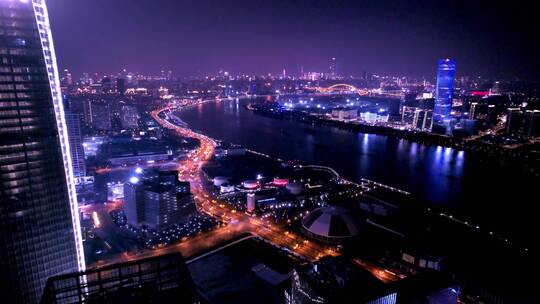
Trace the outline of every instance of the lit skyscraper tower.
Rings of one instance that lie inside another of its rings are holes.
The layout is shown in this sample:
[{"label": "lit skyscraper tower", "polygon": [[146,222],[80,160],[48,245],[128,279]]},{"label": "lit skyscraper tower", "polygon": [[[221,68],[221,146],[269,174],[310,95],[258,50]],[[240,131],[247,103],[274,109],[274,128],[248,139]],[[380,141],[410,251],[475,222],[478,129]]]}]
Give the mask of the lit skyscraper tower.
[{"label": "lit skyscraper tower", "polygon": [[433,120],[436,125],[446,127],[447,132],[449,132],[450,118],[452,103],[453,83],[455,75],[455,61],[448,59],[441,59],[438,63],[435,102],[433,116]]},{"label": "lit skyscraper tower", "polygon": [[82,270],[85,266],[69,144],[60,88],[58,72],[46,5],[43,0],[0,0],[0,271],[0,293],[4,303],[38,303],[47,278],[61,273]]},{"label": "lit skyscraper tower", "polygon": [[329,66],[330,74],[330,78],[333,79],[337,78],[338,74],[338,69],[337,62],[335,57],[333,57],[332,59],[331,57],[330,68]]}]

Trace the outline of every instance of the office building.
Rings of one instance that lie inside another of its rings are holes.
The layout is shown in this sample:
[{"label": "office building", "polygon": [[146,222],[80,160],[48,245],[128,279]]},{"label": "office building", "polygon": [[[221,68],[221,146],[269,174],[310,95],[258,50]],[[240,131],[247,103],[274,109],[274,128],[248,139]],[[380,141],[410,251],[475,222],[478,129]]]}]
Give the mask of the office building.
[{"label": "office building", "polygon": [[132,225],[137,226],[142,224],[146,224],[153,227],[158,230],[179,222],[185,222],[198,212],[197,211],[193,197],[189,190],[189,182],[182,182],[178,181],[178,172],[173,170],[169,171],[150,170],[146,170],[143,174],[137,177],[133,177],[130,181],[124,184],[124,208],[128,222]]},{"label": "office building", "polygon": [[116,81],[116,90],[120,95],[124,95],[126,91],[126,80],[123,78],[117,78]]},{"label": "office building", "polygon": [[338,76],[338,65],[337,61],[335,57],[334,57],[332,58],[331,59],[329,69],[330,74],[329,72],[330,79],[336,79]]},{"label": "office building", "polygon": [[44,0],[22,1],[1,1],[0,2],[0,202],[0,291],[3,303],[38,303],[48,277],[67,272],[83,271],[85,265],[71,157],[71,153],[60,88],[59,77],[46,4]]},{"label": "office building", "polygon": [[415,113],[414,120],[414,125],[416,129],[423,130],[430,130],[432,129],[433,121],[433,112],[430,110],[424,110],[418,109]]},{"label": "office building", "polygon": [[470,102],[468,113],[468,115],[469,119],[474,119],[476,118],[478,102]]},{"label": "office building", "polygon": [[144,222],[155,229],[159,230],[177,222],[179,210],[177,194],[175,187],[171,185],[154,185],[147,187],[144,191]]},{"label": "office building", "polygon": [[91,106],[92,118],[92,123],[94,128],[98,130],[104,130],[102,131],[112,130],[112,108],[108,104],[102,103],[96,103],[92,102]]},{"label": "office building", "polygon": [[144,186],[141,182],[140,184],[138,179],[133,179],[133,180],[124,184],[124,211],[126,215],[128,223],[134,226],[138,225],[144,221]]},{"label": "office building", "polygon": [[388,120],[391,121],[398,121],[401,119],[400,110],[401,100],[399,99],[389,99],[387,103],[388,105],[387,110],[388,108]]},{"label": "office building", "polygon": [[506,129],[505,130],[507,135],[518,135],[523,134],[524,126],[524,118],[523,111],[519,108],[509,108],[507,111],[506,125]]},{"label": "office building", "polygon": [[101,87],[102,93],[111,93],[113,89],[112,81],[110,77],[104,77],[101,81]]},{"label": "office building", "polygon": [[524,123],[524,135],[528,137],[540,137],[540,110],[526,110],[525,112]]},{"label": "office building", "polygon": [[81,178],[86,176],[86,167],[84,151],[82,140],[81,124],[82,114],[78,114],[72,113],[66,111],[65,115],[65,119],[68,133],[70,148],[71,156],[72,160],[73,172],[75,178]]},{"label": "office building", "polygon": [[123,105],[120,112],[121,126],[124,129],[137,129],[138,127],[139,115],[137,108],[134,106],[127,105]]},{"label": "office building", "polygon": [[438,63],[437,80],[436,84],[435,99],[433,118],[436,125],[445,129],[447,134],[451,132],[450,124],[451,116],[450,118],[452,104],[453,84],[455,73],[455,61],[450,59],[441,59]]},{"label": "office building", "polygon": [[418,109],[415,107],[407,106],[403,106],[402,111],[402,116],[401,121],[406,124],[410,125],[414,125],[415,117],[415,115]]},{"label": "office building", "polygon": [[246,199],[246,209],[248,212],[252,212],[255,211],[256,207],[256,203],[255,194],[253,193],[248,193]]}]

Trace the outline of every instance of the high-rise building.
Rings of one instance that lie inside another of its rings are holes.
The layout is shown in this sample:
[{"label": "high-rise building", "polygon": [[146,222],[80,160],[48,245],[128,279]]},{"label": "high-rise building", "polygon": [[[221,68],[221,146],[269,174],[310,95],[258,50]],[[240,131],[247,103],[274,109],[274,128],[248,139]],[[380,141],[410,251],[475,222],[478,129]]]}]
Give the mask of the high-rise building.
[{"label": "high-rise building", "polygon": [[112,120],[113,118],[112,107],[105,103],[96,103],[92,102],[91,105],[92,123],[94,128],[100,130],[112,130]]},{"label": "high-rise building", "polygon": [[334,57],[332,58],[331,59],[329,68],[330,74],[330,78],[333,79],[337,78],[338,76],[338,68],[337,61],[335,57]]},{"label": "high-rise building", "polygon": [[124,210],[129,224],[136,226],[144,221],[144,186],[141,182],[140,184],[138,178],[124,184]]},{"label": "high-rise building", "polygon": [[86,167],[84,151],[82,140],[83,136],[81,130],[81,126],[82,114],[71,113],[66,111],[65,115],[65,119],[68,133],[70,148],[71,155],[73,168],[73,173],[75,178],[80,178],[86,176]]},{"label": "high-rise building", "polygon": [[179,210],[177,193],[175,187],[171,185],[153,185],[146,188],[144,192],[144,211],[145,223],[158,230],[159,230],[177,222]]},{"label": "high-rise building", "polygon": [[105,93],[111,93],[112,89],[113,89],[112,85],[112,81],[110,77],[104,77],[101,81],[102,88],[102,92]]},{"label": "high-rise building", "polygon": [[117,78],[116,81],[116,89],[117,91],[120,95],[124,95],[126,90],[126,82],[124,78]]},{"label": "high-rise building", "polygon": [[476,109],[478,105],[478,102],[471,102],[469,107],[468,114],[468,118],[471,119],[475,119],[476,117]]},{"label": "high-rise building", "polygon": [[123,105],[120,111],[120,115],[121,125],[123,129],[134,129],[138,128],[139,114],[137,108],[134,106],[127,105]]},{"label": "high-rise building", "polygon": [[0,202],[0,292],[4,303],[38,303],[48,277],[62,273],[84,270],[85,265],[69,142],[60,87],[59,77],[46,4],[44,0],[1,0],[0,5]]},{"label": "high-rise building", "polygon": [[387,106],[388,112],[388,119],[391,121],[397,121],[401,120],[400,109],[401,100],[399,99],[388,99],[387,104],[389,105]]},{"label": "high-rise building", "polygon": [[437,80],[436,84],[435,101],[433,116],[434,124],[445,127],[447,133],[451,132],[449,126],[450,126],[453,88],[453,83],[455,75],[455,61],[450,59],[441,59],[438,63]]},{"label": "high-rise building", "polygon": [[415,112],[414,123],[415,127],[420,130],[431,130],[433,121],[432,119],[433,115],[433,113],[431,110],[427,110],[417,109],[416,114]]},{"label": "high-rise building", "polygon": [[508,108],[507,112],[506,125],[506,134],[511,135],[516,135],[521,134],[523,133],[524,121],[524,117],[523,112],[521,108]]},{"label": "high-rise building", "polygon": [[403,106],[402,111],[402,115],[401,120],[403,123],[412,125],[414,122],[415,113],[417,109],[416,107]]},{"label": "high-rise building", "polygon": [[256,208],[256,203],[255,194],[253,193],[248,193],[247,196],[246,201],[247,199],[246,206],[247,204],[246,208],[248,212],[253,212]]},{"label": "high-rise building", "polygon": [[178,171],[173,171],[146,170],[143,174],[138,177],[134,177],[130,182],[124,184],[124,208],[128,222],[135,226],[143,224],[147,224],[157,229],[160,229],[172,224],[186,221],[194,215],[197,211],[192,195],[189,192],[189,182],[182,182],[178,181]]},{"label": "high-rise building", "polygon": [[63,87],[67,87],[73,85],[73,78],[71,73],[68,69],[64,69],[63,74],[60,80],[61,86]]},{"label": "high-rise building", "polygon": [[531,137],[540,137],[540,110],[526,110],[525,112],[524,127],[524,132],[526,136]]},{"label": "high-rise building", "polygon": [[506,134],[511,135],[519,135],[536,138],[540,136],[540,110],[523,110],[520,108],[507,108],[506,129]]}]

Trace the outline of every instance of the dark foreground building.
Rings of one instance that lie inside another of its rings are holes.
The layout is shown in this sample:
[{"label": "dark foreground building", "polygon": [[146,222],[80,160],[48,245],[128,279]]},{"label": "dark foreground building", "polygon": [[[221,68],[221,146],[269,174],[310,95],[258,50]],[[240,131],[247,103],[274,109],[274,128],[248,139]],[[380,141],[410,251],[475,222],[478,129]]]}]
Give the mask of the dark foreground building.
[{"label": "dark foreground building", "polygon": [[106,303],[201,303],[190,275],[182,257],[179,253],[165,255],[147,258],[108,266],[96,269],[56,276],[48,279],[41,303],[44,304]]},{"label": "dark foreground building", "polygon": [[334,304],[356,303],[373,304],[405,304],[418,303],[441,304],[457,304],[460,288],[458,284],[444,273],[433,271],[426,271],[392,283],[384,283],[348,258],[341,256],[338,257],[326,257],[316,262],[302,265],[293,271],[291,279],[291,289],[285,294],[285,303],[290,304],[319,304],[323,303]]},{"label": "dark foreground building", "polygon": [[0,292],[3,303],[38,303],[48,277],[62,273],[81,270],[85,268],[68,137],[53,44],[46,6],[44,0],[0,0]]}]

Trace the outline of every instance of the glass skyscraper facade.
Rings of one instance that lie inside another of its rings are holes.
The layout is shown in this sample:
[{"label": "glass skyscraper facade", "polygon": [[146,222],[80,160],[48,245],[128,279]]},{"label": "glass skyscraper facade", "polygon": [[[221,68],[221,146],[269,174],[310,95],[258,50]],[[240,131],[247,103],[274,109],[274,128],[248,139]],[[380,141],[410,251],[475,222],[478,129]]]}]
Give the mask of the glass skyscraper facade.
[{"label": "glass skyscraper facade", "polygon": [[451,109],[452,105],[453,83],[455,75],[455,61],[450,59],[442,59],[438,61],[437,79],[436,83],[435,102],[433,114],[433,120],[435,124],[440,125],[448,126],[450,121]]},{"label": "glass skyscraper facade", "polygon": [[65,111],[65,117],[66,125],[68,132],[69,141],[73,172],[75,178],[81,178],[86,176],[86,167],[83,144],[83,137],[81,129],[82,114],[74,113],[70,113],[69,111]]},{"label": "glass skyscraper facade", "polygon": [[48,277],[62,273],[83,270],[85,267],[68,138],[60,90],[58,72],[46,5],[43,0],[0,0],[0,294],[4,303],[38,303]]}]

